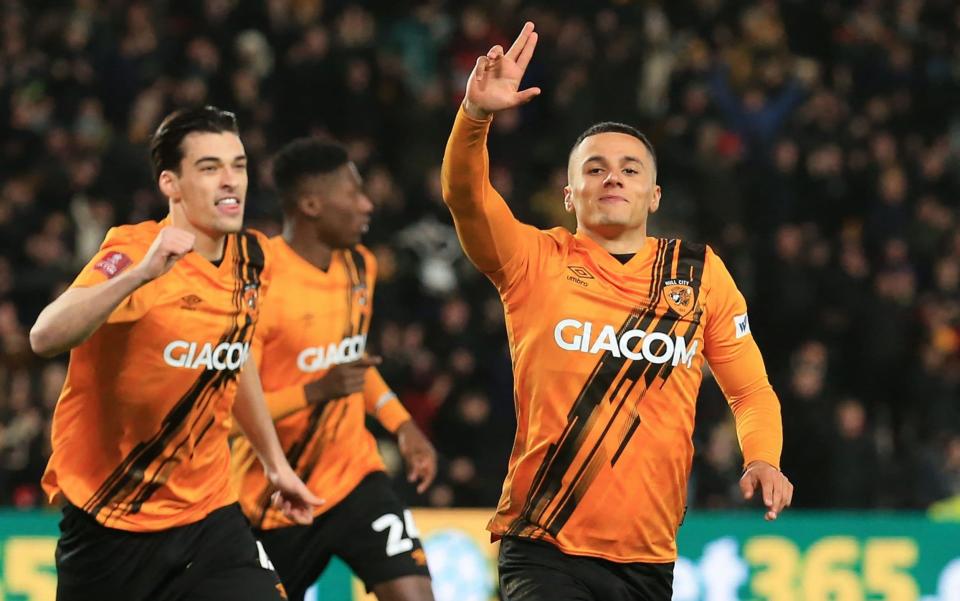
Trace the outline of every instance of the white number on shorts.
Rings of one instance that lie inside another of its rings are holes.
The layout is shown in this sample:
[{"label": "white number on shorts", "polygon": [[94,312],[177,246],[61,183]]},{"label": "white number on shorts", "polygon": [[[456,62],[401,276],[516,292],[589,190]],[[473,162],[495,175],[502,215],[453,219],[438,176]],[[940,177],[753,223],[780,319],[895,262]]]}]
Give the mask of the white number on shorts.
[{"label": "white number on shorts", "polygon": [[412,512],[409,510],[404,510],[404,519],[406,531],[407,535],[411,538],[416,539],[420,538],[420,534],[414,522]]},{"label": "white number on shorts", "polygon": [[[382,532],[389,528],[385,552],[388,557],[392,557],[399,554],[411,551],[414,546],[413,540],[404,536],[404,522],[400,517],[395,514],[384,514],[372,523],[372,527],[375,532]],[[413,524],[412,517],[409,511],[405,511],[404,516],[407,520],[407,532],[408,536],[417,536],[415,527],[410,531]]]},{"label": "white number on shorts", "polygon": [[266,552],[262,544],[259,540],[256,540],[256,544],[258,549],[259,561],[262,568],[272,571],[276,571]]}]

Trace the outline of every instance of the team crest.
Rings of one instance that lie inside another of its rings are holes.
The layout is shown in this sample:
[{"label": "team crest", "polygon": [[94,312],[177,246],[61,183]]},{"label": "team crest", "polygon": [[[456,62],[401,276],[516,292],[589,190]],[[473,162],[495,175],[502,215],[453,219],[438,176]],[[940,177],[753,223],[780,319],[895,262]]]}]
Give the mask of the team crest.
[{"label": "team crest", "polygon": [[255,320],[259,313],[258,298],[259,284],[255,283],[249,283],[244,286],[243,295],[243,301],[247,308],[248,314],[252,315]]},{"label": "team crest", "polygon": [[357,303],[361,306],[365,306],[368,302],[368,298],[367,287],[365,283],[361,283],[354,285],[352,290],[357,299]]},{"label": "team crest", "polygon": [[663,295],[669,307],[681,317],[686,315],[691,312],[695,304],[695,299],[694,290],[688,280],[668,280],[664,282]]}]

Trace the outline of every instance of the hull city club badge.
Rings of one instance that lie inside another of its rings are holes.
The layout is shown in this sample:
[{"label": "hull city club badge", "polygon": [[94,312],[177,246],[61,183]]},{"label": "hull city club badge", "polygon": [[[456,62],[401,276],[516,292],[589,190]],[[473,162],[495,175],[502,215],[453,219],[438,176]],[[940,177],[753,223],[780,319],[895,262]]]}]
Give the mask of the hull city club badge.
[{"label": "hull city club badge", "polygon": [[689,281],[684,279],[664,280],[663,296],[670,308],[677,313],[680,317],[684,317],[692,311],[695,305],[695,298],[694,289]]}]

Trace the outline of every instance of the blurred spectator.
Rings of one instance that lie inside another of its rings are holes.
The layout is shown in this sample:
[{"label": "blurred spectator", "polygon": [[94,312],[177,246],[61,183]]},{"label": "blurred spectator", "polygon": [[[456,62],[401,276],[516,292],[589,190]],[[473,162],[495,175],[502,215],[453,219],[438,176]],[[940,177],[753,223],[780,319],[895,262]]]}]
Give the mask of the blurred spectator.
[{"label": "blurred spectator", "polygon": [[874,507],[878,504],[880,486],[879,457],[876,445],[867,428],[866,410],[857,399],[849,398],[840,402],[836,409],[835,416],[833,443],[830,449],[830,460],[827,464],[832,471],[827,485],[829,499],[827,506],[834,508],[849,509],[862,509]]}]

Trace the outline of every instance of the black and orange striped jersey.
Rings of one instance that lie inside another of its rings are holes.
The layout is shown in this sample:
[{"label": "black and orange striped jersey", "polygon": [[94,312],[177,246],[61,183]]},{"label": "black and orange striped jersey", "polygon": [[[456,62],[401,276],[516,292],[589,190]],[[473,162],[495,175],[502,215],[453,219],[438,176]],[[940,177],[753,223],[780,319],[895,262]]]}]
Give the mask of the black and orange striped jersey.
[{"label": "black and orange striped jersey", "polygon": [[[275,302],[264,304],[252,352],[259,368],[267,404],[276,421],[277,432],[290,464],[310,489],[326,501],[316,509],[316,516],[330,510],[353,490],[369,472],[385,469],[373,436],[365,427],[366,414],[375,415],[391,433],[410,416],[375,368],[369,368],[363,391],[343,398],[312,405],[307,404],[303,386],[324,376],[333,366],[364,357],[367,334],[371,320],[377,267],[374,255],[363,246],[333,252],[330,265],[325,272],[311,264],[295,252],[280,236],[269,240],[272,261],[271,294]],[[270,507],[270,487],[248,441],[240,436],[233,443],[233,474],[244,512],[256,527],[270,529],[293,524],[282,513]]]},{"label": "black and orange striped jersey", "polygon": [[[52,502],[61,495],[106,526],[131,531],[157,531],[196,522],[214,510],[237,500],[229,484],[229,435],[239,372],[247,360],[260,306],[268,281],[264,248],[267,239],[259,233],[247,231],[227,236],[223,258],[219,268],[195,252],[186,255],[167,273],[132,292],[88,339],[71,351],[66,381],[54,412],[52,431],[52,452],[42,483]],[[72,284],[82,288],[102,283],[141,260],[166,222],[148,222],[110,229],[101,248]]]},{"label": "black and orange striped jersey", "polygon": [[544,231],[519,223],[489,182],[485,143],[489,122],[471,119],[461,110],[447,146],[443,170],[444,196],[467,254],[495,284],[503,302],[513,365],[518,427],[501,500],[489,527],[496,536],[510,535],[547,540],[569,554],[599,557],[619,562],[668,562],[676,560],[676,532],[682,519],[693,452],[692,438],[696,400],[706,358],[732,406],[745,461],[762,460],[778,467],[782,440],[778,400],[769,385],[759,350],[750,333],[745,302],[721,260],[707,247],[676,240],[648,238],[641,250],[624,265],[586,235],[559,228]]}]

